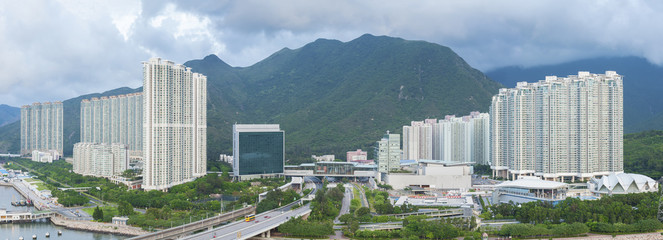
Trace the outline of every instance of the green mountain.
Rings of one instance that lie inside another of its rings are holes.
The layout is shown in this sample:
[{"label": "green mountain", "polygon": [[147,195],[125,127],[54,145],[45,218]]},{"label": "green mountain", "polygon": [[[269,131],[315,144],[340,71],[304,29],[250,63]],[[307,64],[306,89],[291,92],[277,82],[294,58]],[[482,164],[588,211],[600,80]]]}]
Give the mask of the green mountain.
[{"label": "green mountain", "polygon": [[0,126],[3,126],[14,122],[20,120],[20,108],[16,107],[14,107],[4,104],[0,104]]},{"label": "green mountain", "polygon": [[516,83],[521,81],[534,82],[551,75],[563,76],[576,75],[578,71],[588,71],[596,73],[603,73],[607,70],[613,70],[624,76],[624,133],[630,133],[653,129],[663,130],[663,95],[659,94],[663,91],[663,67],[655,65],[640,57],[615,57],[613,58],[596,58],[579,60],[565,63],[525,68],[512,66],[493,70],[486,73],[490,78],[503,84],[508,87],[515,87]]},{"label": "green mountain", "polygon": [[286,156],[294,162],[306,160],[313,154],[336,154],[337,158],[344,158],[345,152],[357,148],[370,149],[386,130],[401,133],[402,126],[412,121],[427,118],[441,118],[448,114],[465,115],[472,111],[488,111],[491,96],[502,86],[470,66],[449,48],[435,44],[421,41],[412,41],[383,36],[365,35],[346,43],[334,40],[319,39],[298,49],[283,49],[250,67],[232,68],[214,55],[185,63],[195,71],[208,75],[208,116],[209,154],[231,153],[231,131],[233,123],[279,123],[286,132]]},{"label": "green mountain", "polygon": [[663,131],[652,130],[638,133],[628,134],[624,136],[624,171],[628,173],[639,173],[657,179],[663,176]]},{"label": "green mountain", "polygon": [[[312,154],[334,154],[339,158],[344,158],[345,152],[359,148],[371,150],[374,144],[387,130],[398,133],[411,121],[427,118],[442,118],[448,114],[467,115],[471,111],[488,111],[492,95],[502,86],[470,66],[449,48],[432,43],[366,34],[349,42],[321,39],[294,50],[285,48],[249,67],[231,67],[216,56],[211,55],[199,60],[187,61],[185,65],[208,77],[208,159],[216,159],[220,153],[232,153],[232,123],[278,123],[286,133],[286,156],[290,164],[309,160]],[[65,153],[70,156],[73,144],[79,139],[79,107],[81,99],[97,96],[121,94],[140,90],[123,88],[100,94],[92,94],[64,101],[65,121],[64,133]],[[4,146],[0,140],[0,151],[3,146],[13,152],[18,152],[18,138],[14,138]],[[12,133],[18,136],[18,129],[1,127],[0,139],[7,140],[3,133]]]}]

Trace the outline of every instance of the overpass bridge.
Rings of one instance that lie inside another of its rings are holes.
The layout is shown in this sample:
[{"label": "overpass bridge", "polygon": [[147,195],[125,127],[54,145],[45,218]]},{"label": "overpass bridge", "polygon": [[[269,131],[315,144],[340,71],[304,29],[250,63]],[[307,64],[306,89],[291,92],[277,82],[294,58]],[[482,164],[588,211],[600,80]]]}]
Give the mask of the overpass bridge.
[{"label": "overpass bridge", "polygon": [[251,206],[244,208],[213,217],[194,222],[148,234],[143,235],[134,237],[128,239],[135,240],[146,240],[169,239],[178,239],[184,237],[193,233],[199,231],[207,229],[211,229],[215,226],[220,225],[227,222],[234,221],[236,218],[255,213],[255,206]]},{"label": "overpass bridge", "polygon": [[[245,239],[256,236],[261,234],[268,235],[270,231],[294,217],[308,215],[311,211],[309,204],[301,206],[302,200],[301,199],[280,208],[262,213],[256,216],[256,220],[251,222],[246,222],[242,219],[222,226],[218,226],[236,219],[236,218],[255,213],[256,208],[252,206],[210,218],[171,228],[148,234],[134,237],[129,239],[151,240],[158,239],[209,239],[222,237],[219,239]],[[316,187],[306,197],[315,195],[317,189],[322,187],[321,180],[307,177],[305,181],[314,182]],[[194,235],[190,235],[200,231],[204,231]],[[216,226],[220,227],[214,228]]]}]

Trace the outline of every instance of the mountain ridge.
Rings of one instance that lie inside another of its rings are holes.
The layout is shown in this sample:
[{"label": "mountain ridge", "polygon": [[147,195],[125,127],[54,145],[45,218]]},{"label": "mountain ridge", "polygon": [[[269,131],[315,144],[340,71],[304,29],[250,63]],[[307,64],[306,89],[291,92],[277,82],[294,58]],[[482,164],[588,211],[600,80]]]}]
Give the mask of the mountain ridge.
[{"label": "mountain ridge", "polygon": [[[319,39],[296,49],[283,48],[257,63],[247,67],[232,67],[213,54],[183,63],[194,71],[206,75],[208,80],[208,160],[214,160],[222,153],[232,153],[232,123],[278,123],[286,133],[286,157],[291,164],[310,160],[310,155],[335,154],[341,158],[348,151],[360,148],[371,151],[375,143],[387,129],[398,134],[411,121],[434,117],[441,118],[448,114],[467,115],[471,111],[487,112],[491,97],[502,86],[468,64],[448,47],[422,41],[413,41],[390,37],[366,34],[348,42],[325,39]],[[71,155],[71,148],[80,136],[79,129],[80,99],[109,94],[127,94],[141,89],[121,88],[98,94],[89,94],[64,101],[65,121],[64,133],[65,155]],[[0,126],[0,149],[18,149],[17,144],[7,146],[3,133],[11,133],[5,128]]]}]

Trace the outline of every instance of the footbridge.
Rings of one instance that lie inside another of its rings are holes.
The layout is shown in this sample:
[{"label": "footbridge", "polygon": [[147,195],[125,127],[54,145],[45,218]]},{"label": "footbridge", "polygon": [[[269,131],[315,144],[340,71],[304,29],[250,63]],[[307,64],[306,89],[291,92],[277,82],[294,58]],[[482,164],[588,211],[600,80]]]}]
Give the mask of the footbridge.
[{"label": "footbridge", "polygon": [[456,208],[452,209],[437,210],[429,211],[421,211],[408,213],[396,214],[390,214],[386,216],[391,216],[402,219],[411,216],[424,216],[436,218],[460,217],[471,217],[473,214],[472,209],[468,208]]}]

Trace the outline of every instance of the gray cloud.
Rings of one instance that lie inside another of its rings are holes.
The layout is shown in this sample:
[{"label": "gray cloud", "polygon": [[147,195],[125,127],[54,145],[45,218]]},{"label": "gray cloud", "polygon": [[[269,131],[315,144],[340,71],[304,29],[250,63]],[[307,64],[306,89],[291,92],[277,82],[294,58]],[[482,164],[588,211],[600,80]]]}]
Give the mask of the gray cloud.
[{"label": "gray cloud", "polygon": [[0,2],[0,73],[0,102],[16,106],[37,101],[62,100],[80,95],[124,86],[137,87],[141,85],[141,62],[154,55],[180,63],[214,53],[233,66],[248,66],[284,47],[297,48],[318,38],[325,38],[349,41],[365,33],[394,36],[415,40],[423,40],[449,46],[474,67],[483,70],[509,65],[533,66],[599,56],[642,56],[657,64],[663,64],[663,24],[663,3],[655,1],[379,1],[312,1],[308,0],[280,1],[159,1],[147,0],[140,2],[129,0],[104,3],[72,0],[52,1],[25,0]]}]

